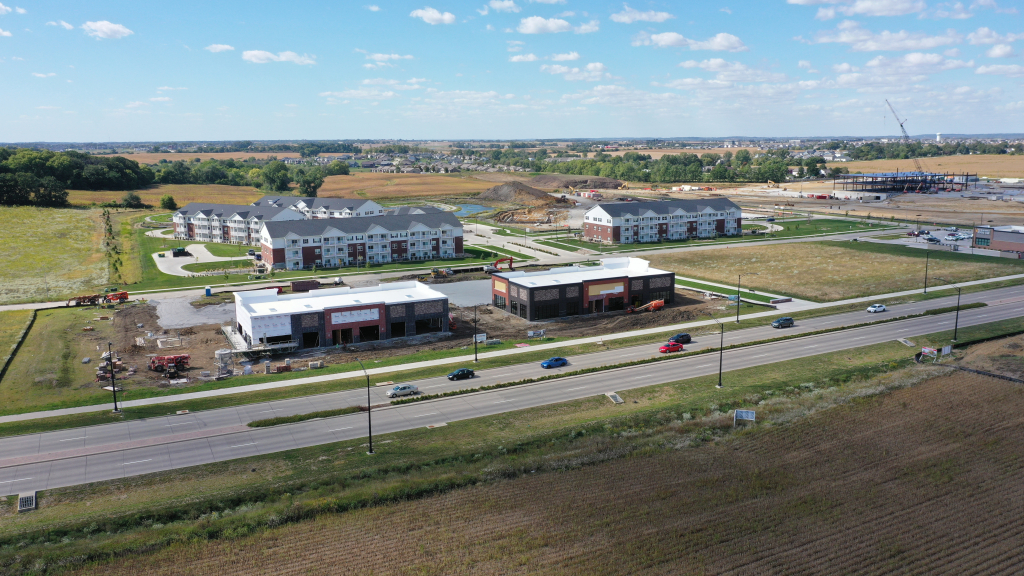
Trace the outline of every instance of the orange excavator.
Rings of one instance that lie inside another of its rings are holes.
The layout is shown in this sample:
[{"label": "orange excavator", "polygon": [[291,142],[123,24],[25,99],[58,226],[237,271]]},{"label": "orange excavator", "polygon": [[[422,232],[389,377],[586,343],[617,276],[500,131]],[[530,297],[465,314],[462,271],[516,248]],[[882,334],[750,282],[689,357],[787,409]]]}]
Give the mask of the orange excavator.
[{"label": "orange excavator", "polygon": [[661,310],[665,304],[664,300],[655,300],[643,305],[638,307],[630,306],[626,309],[627,313],[640,312],[647,310],[654,312]]},{"label": "orange excavator", "polygon": [[500,264],[504,262],[508,262],[509,272],[514,270],[513,264],[514,262],[514,258],[510,256],[510,257],[500,259],[494,262],[493,265],[496,268],[500,269]]}]

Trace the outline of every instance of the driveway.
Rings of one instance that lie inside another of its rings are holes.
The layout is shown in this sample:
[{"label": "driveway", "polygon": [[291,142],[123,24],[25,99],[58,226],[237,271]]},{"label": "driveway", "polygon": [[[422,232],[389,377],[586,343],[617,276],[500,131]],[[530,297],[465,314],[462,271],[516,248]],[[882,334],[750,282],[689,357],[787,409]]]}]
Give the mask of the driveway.
[{"label": "driveway", "polygon": [[230,257],[218,257],[211,254],[204,244],[189,244],[185,249],[192,255],[187,257],[173,257],[170,250],[153,254],[152,256],[159,270],[164,273],[177,276],[188,277],[194,276],[197,274],[183,269],[183,265],[198,263],[245,260],[249,260],[250,256]]}]

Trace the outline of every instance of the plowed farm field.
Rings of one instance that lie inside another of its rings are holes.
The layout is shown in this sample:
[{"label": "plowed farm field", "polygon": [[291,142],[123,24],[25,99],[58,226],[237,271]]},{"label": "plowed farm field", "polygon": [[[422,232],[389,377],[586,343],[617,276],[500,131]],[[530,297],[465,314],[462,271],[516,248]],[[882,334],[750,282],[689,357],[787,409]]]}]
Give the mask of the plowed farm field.
[{"label": "plowed farm field", "polygon": [[[183,206],[191,202],[198,202],[247,205],[268,193],[247,186],[162,184],[135,191],[146,205],[160,207],[160,197],[169,194],[174,198],[178,206]],[[78,206],[120,201],[127,192],[121,191],[102,191],[70,190],[69,195],[69,203]]]},{"label": "plowed farm field", "polygon": [[918,574],[1020,574],[1020,548],[1024,541],[1024,503],[1019,488],[1024,479],[1024,390],[1018,384],[954,370],[918,385],[820,412],[788,424],[759,427],[695,449],[684,448],[650,456],[634,456],[564,472],[531,475],[495,484],[452,491],[443,496],[319,518],[232,542],[183,544],[159,553],[102,566],[103,574],[446,574]]},{"label": "plowed farm field", "polygon": [[328,177],[318,193],[318,197],[362,198],[380,201],[408,198],[446,198],[474,196],[493,186],[495,183],[480,180],[468,175],[420,174],[398,174],[357,172],[350,175]]}]

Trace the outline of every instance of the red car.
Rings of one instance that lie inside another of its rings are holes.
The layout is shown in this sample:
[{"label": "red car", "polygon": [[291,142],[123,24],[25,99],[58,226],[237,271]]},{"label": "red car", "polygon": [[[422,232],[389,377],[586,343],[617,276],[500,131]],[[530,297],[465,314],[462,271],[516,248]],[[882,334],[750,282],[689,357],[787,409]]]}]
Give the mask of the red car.
[{"label": "red car", "polygon": [[683,351],[684,349],[683,344],[678,343],[674,342],[670,342],[663,345],[659,349],[661,353],[665,353]]}]

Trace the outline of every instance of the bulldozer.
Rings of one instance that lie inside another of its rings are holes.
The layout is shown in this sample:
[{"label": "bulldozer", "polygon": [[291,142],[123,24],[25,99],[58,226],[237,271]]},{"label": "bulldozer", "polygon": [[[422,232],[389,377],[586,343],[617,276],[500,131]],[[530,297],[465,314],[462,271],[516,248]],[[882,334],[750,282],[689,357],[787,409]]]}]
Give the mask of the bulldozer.
[{"label": "bulldozer", "polygon": [[779,188],[779,184],[773,181],[769,180],[768,179],[767,187],[770,188]]},{"label": "bulldozer", "polygon": [[654,300],[644,305],[636,307],[630,306],[626,309],[627,313],[642,312],[648,310],[654,312],[661,310],[665,304],[664,300]]}]

